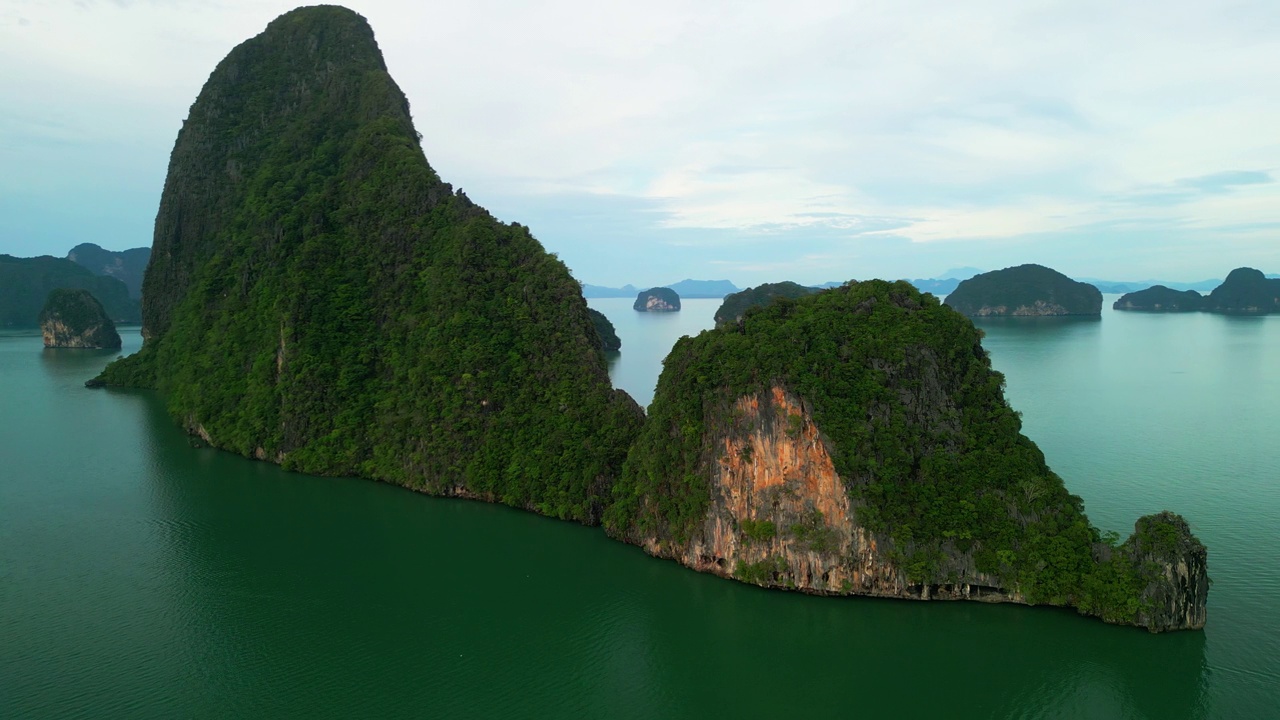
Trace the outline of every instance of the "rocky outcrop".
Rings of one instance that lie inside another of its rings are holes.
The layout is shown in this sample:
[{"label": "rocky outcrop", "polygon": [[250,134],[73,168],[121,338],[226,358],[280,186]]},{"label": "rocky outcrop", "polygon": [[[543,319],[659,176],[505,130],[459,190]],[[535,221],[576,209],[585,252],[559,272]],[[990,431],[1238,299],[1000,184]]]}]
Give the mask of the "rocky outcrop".
[{"label": "rocky outcrop", "polygon": [[1100,291],[1094,286],[1074,280],[1052,269],[1033,263],[977,275],[960,283],[946,299],[945,304],[965,315],[973,317],[1033,317],[1074,315],[1100,317],[1102,300]]},{"label": "rocky outcrop", "polygon": [[1194,290],[1180,291],[1174,290],[1162,285],[1156,285],[1144,290],[1125,294],[1113,304],[1113,309],[1128,311],[1159,312],[1193,312],[1201,309],[1204,301],[1204,297]]},{"label": "rocky outcrop", "polygon": [[634,310],[642,312],[672,312],[681,310],[680,296],[671,288],[658,287],[640,292],[633,306]]},{"label": "rocky outcrop", "polygon": [[112,321],[96,298],[85,289],[56,289],[51,291],[40,314],[39,319],[45,347],[51,348],[116,349],[121,347],[121,339]]},{"label": "rocky outcrop", "polygon": [[1201,629],[1206,623],[1209,583],[1206,548],[1191,532],[1187,522],[1179,515],[1166,511],[1138,519],[1132,538],[1118,551],[1127,555],[1140,580],[1138,624],[1156,632],[1181,629]]}]

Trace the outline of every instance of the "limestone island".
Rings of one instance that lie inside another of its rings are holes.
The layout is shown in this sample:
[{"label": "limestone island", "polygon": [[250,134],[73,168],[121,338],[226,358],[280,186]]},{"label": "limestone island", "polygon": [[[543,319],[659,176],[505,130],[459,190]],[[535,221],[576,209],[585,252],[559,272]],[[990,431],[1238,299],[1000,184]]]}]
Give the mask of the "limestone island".
[{"label": "limestone island", "polygon": [[440,178],[425,158],[406,98],[391,77],[367,20],[344,7],[314,6],[288,12],[236,48],[214,68],[177,135],[156,217],[152,256],[142,284],[143,348],[105,368],[100,383],[157,388],[177,422],[210,445],[310,474],[370,477],[429,493],[495,501],[560,518],[597,523],[644,415],[633,399],[611,386],[603,353],[579,283],[520,223],[503,223]]},{"label": "limestone island", "polygon": [[1181,291],[1174,290],[1162,285],[1156,285],[1147,289],[1125,294],[1113,303],[1113,309],[1128,311],[1159,312],[1194,312],[1202,309],[1204,298],[1201,294],[1193,290]]},{"label": "limestone island", "polygon": [[1259,315],[1280,312],[1280,278],[1267,278],[1260,270],[1243,267],[1231,271],[1225,280],[1206,297],[1202,309],[1209,312],[1228,314]]},{"label": "limestone island", "polygon": [[973,317],[1101,316],[1102,295],[1100,291],[1092,285],[1074,280],[1052,269],[1034,264],[1026,264],[977,275],[960,283],[946,298],[945,303],[962,314]]},{"label": "limestone island", "polygon": [[588,307],[588,313],[599,341],[599,348],[605,352],[618,352],[621,347],[621,342],[613,325],[604,314]]},{"label": "limestone island", "polygon": [[713,317],[717,325],[740,322],[748,309],[769,304],[779,298],[794,299],[815,293],[818,289],[801,285],[788,281],[777,283],[768,283],[727,295]]},{"label": "limestone island", "polygon": [[641,312],[675,312],[681,309],[680,297],[674,290],[664,287],[658,287],[639,292],[633,306],[634,310]]},{"label": "limestone island", "polygon": [[1071,607],[1102,620],[1160,631],[1203,627],[1208,587],[1206,552],[1182,518],[1167,512],[1140,518],[1132,536],[1122,543],[1090,525],[1080,497],[1070,494],[1021,427],[971,321],[904,282],[867,281],[755,309],[741,322],[680,339],[665,363],[648,416],[603,520],[609,534],[699,570],[763,586],[820,594],[925,599],[963,599]]},{"label": "limestone island", "polygon": [[117,349],[122,346],[122,341],[113,322],[97,299],[86,289],[54,289],[49,294],[44,306],[39,315],[39,321],[45,348]]}]

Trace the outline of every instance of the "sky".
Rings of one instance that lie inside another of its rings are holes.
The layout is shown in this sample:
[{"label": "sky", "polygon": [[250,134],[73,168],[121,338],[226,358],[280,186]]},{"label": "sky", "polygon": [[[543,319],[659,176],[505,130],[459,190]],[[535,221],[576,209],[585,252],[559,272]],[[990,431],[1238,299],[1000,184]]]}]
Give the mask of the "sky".
[{"label": "sky", "polygon": [[[1238,265],[1280,273],[1280,1],[1111,0],[821,1],[395,1],[349,2],[370,21],[390,70],[408,98],[427,158],[440,175],[500,219],[523,223],[585,283],[654,285],[690,278],[731,280],[742,288],[763,282],[932,277],[965,265],[989,270],[1033,261],[1081,278],[1190,281],[1221,277]],[[0,253],[64,255],[81,241],[116,249],[149,245],[170,150],[191,103],[219,59],[294,5],[273,0],[0,0]]]}]

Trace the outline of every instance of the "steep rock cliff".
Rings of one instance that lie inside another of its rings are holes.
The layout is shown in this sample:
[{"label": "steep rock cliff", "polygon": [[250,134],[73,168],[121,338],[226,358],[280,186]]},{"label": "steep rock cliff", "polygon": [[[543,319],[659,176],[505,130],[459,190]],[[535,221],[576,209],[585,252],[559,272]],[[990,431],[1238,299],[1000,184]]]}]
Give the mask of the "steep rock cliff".
[{"label": "steep rock cliff", "polygon": [[[1195,625],[1205,599],[1177,582],[1148,573],[1150,563],[1130,559],[1135,540],[1117,548],[1088,523],[1079,497],[1070,494],[1020,427],[971,322],[903,282],[856,283],[795,300],[782,299],[746,315],[741,323],[681,339],[665,363],[648,420],[631,452],[604,519],[611,534],[698,569],[762,585],[826,594],[855,594],[920,599],[971,599],[1069,606],[1111,621],[1162,630]],[[1167,597],[1193,621],[1165,622],[1140,613],[1154,596]],[[1194,558],[1171,552],[1166,560],[1195,566]]]},{"label": "steep rock cliff", "polygon": [[593,523],[644,415],[631,398],[611,387],[602,352],[578,284],[559,260],[547,253],[525,226],[502,223],[438,177],[424,156],[405,97],[390,76],[366,19],[344,8],[318,5],[286,13],[219,62],[200,92],[175,142],[156,220],[152,257],[143,283],[143,350],[106,368],[100,382],[158,388],[177,421],[215,446],[309,473],[368,476],[432,493],[481,498]]},{"label": "steep rock cliff", "polygon": [[56,289],[51,291],[39,316],[39,320],[45,348],[114,349],[121,347],[121,339],[112,321],[96,298],[89,291],[82,289]]}]

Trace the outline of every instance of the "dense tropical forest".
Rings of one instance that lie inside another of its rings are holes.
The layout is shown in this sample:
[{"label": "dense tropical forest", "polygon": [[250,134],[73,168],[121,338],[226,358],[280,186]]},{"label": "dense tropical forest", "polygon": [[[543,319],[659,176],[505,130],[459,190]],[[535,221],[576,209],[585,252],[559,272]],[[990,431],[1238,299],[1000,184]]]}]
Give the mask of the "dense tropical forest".
[{"label": "dense tropical forest", "polygon": [[643,415],[632,400],[609,384],[599,340],[575,279],[521,224],[503,224],[438,178],[424,157],[403,95],[389,76],[367,22],[342,7],[315,7],[287,13],[226,57],[210,75],[175,143],[156,224],[153,258],[144,282],[144,348],[106,368],[103,382],[160,388],[177,420],[229,451],[276,460],[301,472],[370,476],[431,492],[477,496],[589,523],[597,517]]}]

